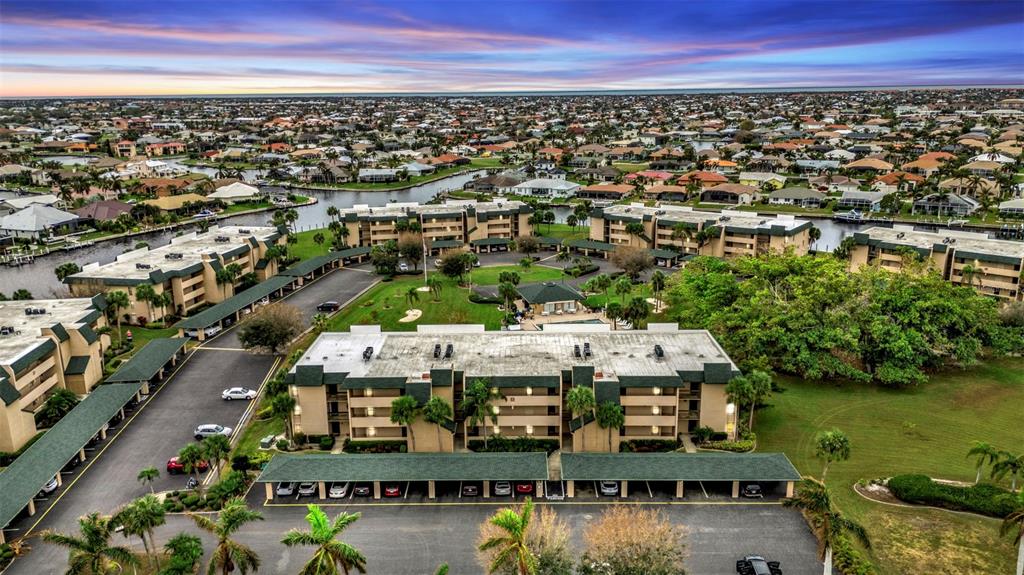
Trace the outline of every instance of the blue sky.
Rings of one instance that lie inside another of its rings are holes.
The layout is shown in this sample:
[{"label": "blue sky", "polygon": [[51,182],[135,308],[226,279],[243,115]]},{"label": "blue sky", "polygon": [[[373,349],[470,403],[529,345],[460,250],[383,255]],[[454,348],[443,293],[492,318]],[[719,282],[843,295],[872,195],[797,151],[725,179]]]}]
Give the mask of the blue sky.
[{"label": "blue sky", "polygon": [[0,5],[0,96],[335,92],[379,92],[646,89],[967,84],[1024,84],[1024,1],[976,2],[896,0],[884,1],[825,1],[609,2],[421,1],[411,2],[217,1],[197,2],[5,0]]}]

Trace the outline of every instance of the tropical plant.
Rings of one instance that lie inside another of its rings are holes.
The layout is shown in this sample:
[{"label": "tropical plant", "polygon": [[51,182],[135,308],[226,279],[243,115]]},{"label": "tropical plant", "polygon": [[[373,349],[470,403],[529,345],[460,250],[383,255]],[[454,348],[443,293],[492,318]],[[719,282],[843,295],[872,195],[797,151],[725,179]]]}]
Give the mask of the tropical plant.
[{"label": "tropical plant", "polygon": [[149,486],[150,492],[154,493],[153,483],[160,475],[159,469],[155,467],[148,467],[139,471],[137,475],[137,481]]},{"label": "tropical plant", "polygon": [[845,517],[834,505],[829,491],[823,482],[812,479],[804,479],[794,497],[783,501],[783,505],[801,510],[808,518],[809,522],[819,541],[819,552],[824,561],[824,575],[831,575],[833,563],[832,555],[834,548],[845,543],[851,534],[867,548],[870,548],[870,541],[864,528],[857,523]]},{"label": "tropical plant", "polygon": [[391,406],[390,422],[404,426],[408,432],[410,443],[410,451],[415,451],[415,441],[413,425],[423,414],[422,408],[416,398],[411,395],[402,395],[392,401]]},{"label": "tropical plant", "polygon": [[1000,527],[1000,536],[1013,535],[1015,543],[1018,547],[1017,559],[1015,571],[1015,575],[1024,575],[1024,490],[1017,497],[1017,506],[1015,510],[1005,517]]},{"label": "tropical plant", "polygon": [[478,550],[482,552],[495,551],[488,568],[488,573],[496,573],[513,565],[519,575],[533,575],[536,571],[536,559],[528,546],[527,533],[533,515],[534,507],[532,499],[527,497],[523,505],[517,509],[511,508],[503,508],[490,518],[488,522],[499,529],[499,533],[489,536],[478,545]]},{"label": "tropical plant", "polygon": [[575,416],[581,416],[588,412],[593,412],[597,405],[594,392],[592,388],[584,385],[575,385],[566,395],[566,405]]},{"label": "tropical plant", "polygon": [[665,287],[667,277],[661,270],[657,270],[652,274],[650,282],[653,294],[655,298],[655,314],[659,311],[661,303],[660,296]]},{"label": "tropical plant", "polygon": [[308,505],[306,520],[309,525],[309,530],[292,529],[285,534],[281,541],[286,547],[316,547],[313,555],[300,571],[298,575],[338,575],[342,573],[348,575],[353,569],[361,573],[366,573],[366,557],[355,547],[338,539],[339,535],[348,527],[360,518],[361,514],[342,512],[331,522],[326,514],[316,505]]},{"label": "tropical plant", "polygon": [[79,535],[70,535],[48,530],[42,532],[41,536],[44,541],[65,548],[69,550],[67,575],[103,575],[121,573],[125,568],[137,566],[138,561],[128,547],[112,545],[110,540],[114,534],[116,525],[109,517],[93,512],[79,519]]},{"label": "tropical plant", "polygon": [[154,538],[154,532],[155,528],[165,524],[165,510],[161,501],[153,494],[148,494],[131,502],[115,514],[111,520],[112,524],[123,527],[122,533],[125,537],[136,536],[140,538],[146,553],[159,570],[160,563]]},{"label": "tropical plant", "polygon": [[41,427],[48,427],[52,426],[78,405],[80,401],[77,395],[71,390],[64,388],[58,388],[44,403],[43,408],[37,416],[37,420]]},{"label": "tropical plant", "polygon": [[616,435],[625,423],[624,413],[621,405],[611,401],[606,401],[597,405],[595,412],[595,418],[597,423],[600,428],[608,430],[608,442],[609,452],[613,452],[613,430]]},{"label": "tropical plant", "polygon": [[221,473],[222,463],[229,457],[231,450],[231,445],[230,441],[226,436],[218,434],[205,437],[201,443],[201,449],[204,457],[208,462],[214,466],[218,480],[221,480]]},{"label": "tropical plant", "polygon": [[631,299],[624,307],[622,313],[623,317],[637,328],[641,327],[650,315],[651,311],[651,307],[644,298],[638,296]]},{"label": "tropical plant", "polygon": [[815,451],[816,457],[825,461],[820,481],[824,482],[827,474],[828,469],[831,463],[837,461],[844,461],[850,458],[851,450],[851,446],[849,438],[845,433],[838,429],[831,429],[833,430],[821,432],[816,436],[815,443],[816,446]]},{"label": "tropical plant", "polygon": [[490,388],[487,381],[483,379],[475,379],[465,391],[460,407],[466,418],[466,425],[472,427],[481,427],[485,451],[487,447],[487,435],[486,422],[490,421],[496,424],[498,419],[493,402],[503,396]]},{"label": "tropical plant", "polygon": [[296,399],[286,391],[276,395],[271,398],[271,412],[276,417],[281,417],[285,423],[286,438],[290,441],[292,437],[292,416],[296,403]]},{"label": "tropical plant", "polygon": [[212,575],[219,570],[224,575],[230,575],[236,568],[242,575],[257,571],[260,565],[259,555],[251,548],[235,541],[230,537],[246,524],[258,520],[263,520],[263,516],[258,512],[248,509],[243,499],[236,498],[228,501],[218,514],[215,520],[205,515],[187,514],[195,523],[199,529],[213,536],[217,541],[210,560],[208,575]]},{"label": "tropical plant", "polygon": [[67,262],[56,267],[54,271],[58,281],[62,282],[69,276],[81,272],[82,268],[77,264],[73,262]]},{"label": "tropical plant", "polygon": [[325,314],[321,313],[317,313],[311,318],[311,322],[314,329],[317,333],[321,333],[326,330],[329,325],[329,317]]},{"label": "tropical plant", "polygon": [[436,274],[432,274],[427,277],[426,284],[435,301],[440,301],[441,294],[443,289],[443,281],[440,276]]},{"label": "tropical plant", "polygon": [[633,285],[632,282],[628,276],[624,275],[618,278],[614,283],[613,290],[616,295],[620,296],[621,303],[625,305],[625,297],[631,293],[633,289]]},{"label": "tropical plant", "polygon": [[152,308],[156,299],[159,297],[155,291],[153,285],[149,284],[142,284],[135,287],[135,300],[144,302],[146,304],[148,315],[148,320],[152,320]]},{"label": "tropical plant", "polygon": [[1011,479],[1011,490],[1016,492],[1016,487],[1017,481],[1021,473],[1024,472],[1024,454],[1019,455],[1011,453],[1007,451],[1000,451],[998,460],[993,464],[991,472],[992,478],[1000,480],[1009,475]]},{"label": "tropical plant", "polygon": [[991,465],[998,461],[1000,456],[999,451],[986,442],[975,441],[974,446],[967,452],[967,458],[976,457],[976,478],[974,483],[977,484],[980,480],[983,469],[986,465]]},{"label": "tropical plant", "polygon": [[437,433],[437,443],[439,450],[441,445],[441,427],[451,420],[453,416],[453,409],[450,403],[444,398],[433,394],[422,408],[422,416],[424,420],[434,425]]},{"label": "tropical plant", "polygon": [[613,329],[617,329],[617,321],[623,318],[623,308],[622,304],[616,301],[608,301],[605,306],[604,313],[607,319],[611,320],[613,323]]},{"label": "tropical plant", "polygon": [[405,294],[405,298],[410,312],[415,304],[415,303],[419,301],[419,293],[417,287],[412,286],[407,289]]},{"label": "tropical plant", "polygon": [[198,564],[203,554],[202,541],[194,535],[183,533],[179,533],[168,541],[163,547],[169,556],[168,562],[158,575],[194,575]]},{"label": "tropical plant", "polygon": [[121,318],[122,318],[121,310],[127,309],[130,305],[130,301],[128,293],[120,290],[115,290],[106,293],[105,297],[108,307],[112,312],[116,321],[118,336],[118,347],[120,348],[122,344]]},{"label": "tropical plant", "polygon": [[518,291],[513,283],[505,282],[499,285],[498,292],[499,296],[501,297],[505,304],[506,309],[511,309],[513,303],[518,296]]}]

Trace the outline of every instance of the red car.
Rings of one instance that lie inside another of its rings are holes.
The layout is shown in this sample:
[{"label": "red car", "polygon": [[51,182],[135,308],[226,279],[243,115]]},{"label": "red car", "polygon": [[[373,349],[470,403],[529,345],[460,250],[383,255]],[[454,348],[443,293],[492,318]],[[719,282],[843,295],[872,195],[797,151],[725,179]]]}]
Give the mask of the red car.
[{"label": "red car", "polygon": [[[178,457],[173,457],[168,460],[166,467],[168,474],[179,474],[185,472],[184,465],[180,463]],[[210,467],[206,461],[199,461],[196,467],[195,471],[204,472]]]},{"label": "red car", "polygon": [[516,483],[515,487],[516,493],[521,494],[529,494],[533,493],[534,487],[533,483],[525,482],[527,483]]},{"label": "red car", "polygon": [[384,497],[401,497],[401,490],[399,485],[394,484],[392,485],[386,485],[384,488]]}]

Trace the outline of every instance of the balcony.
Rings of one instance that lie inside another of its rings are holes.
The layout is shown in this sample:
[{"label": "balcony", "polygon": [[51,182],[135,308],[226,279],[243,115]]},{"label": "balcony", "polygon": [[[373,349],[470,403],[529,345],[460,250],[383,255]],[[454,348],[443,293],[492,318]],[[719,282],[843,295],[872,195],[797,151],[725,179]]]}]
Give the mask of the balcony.
[{"label": "balcony", "polygon": [[645,426],[673,427],[677,421],[676,414],[670,415],[625,415],[625,421],[624,425],[627,427],[634,426]]},{"label": "balcony", "polygon": [[539,406],[559,406],[561,402],[560,397],[556,395],[509,395],[504,399],[493,403],[500,408],[528,407]]},{"label": "balcony", "polygon": [[358,427],[365,428],[369,427],[382,428],[392,428],[403,427],[397,424],[392,423],[389,417],[367,416],[353,416],[349,418],[353,427]]},{"label": "balcony", "polygon": [[368,397],[364,396],[354,397],[350,397],[348,402],[350,409],[355,409],[371,407],[376,408],[390,408],[393,401],[399,396],[374,396]]},{"label": "balcony", "polygon": [[620,395],[620,404],[624,407],[648,407],[656,405],[663,407],[673,407],[677,405],[677,399],[674,393],[667,395]]},{"label": "balcony", "polygon": [[[498,423],[499,427],[523,427],[530,425],[536,428],[546,426],[552,426],[557,427],[560,423],[560,417],[556,415],[531,415],[503,414],[498,416]],[[493,425],[488,419],[488,427]]]}]

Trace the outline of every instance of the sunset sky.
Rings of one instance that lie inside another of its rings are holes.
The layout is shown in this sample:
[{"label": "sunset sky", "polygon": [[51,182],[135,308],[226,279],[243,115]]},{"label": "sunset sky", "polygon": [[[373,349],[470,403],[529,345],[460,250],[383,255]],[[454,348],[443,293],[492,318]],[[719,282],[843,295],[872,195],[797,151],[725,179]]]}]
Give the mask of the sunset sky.
[{"label": "sunset sky", "polygon": [[947,84],[1024,84],[1024,2],[869,1],[563,2],[398,2],[216,1],[198,2],[2,0],[0,4],[0,97],[35,96],[339,92],[461,92],[558,90],[926,85]]}]

